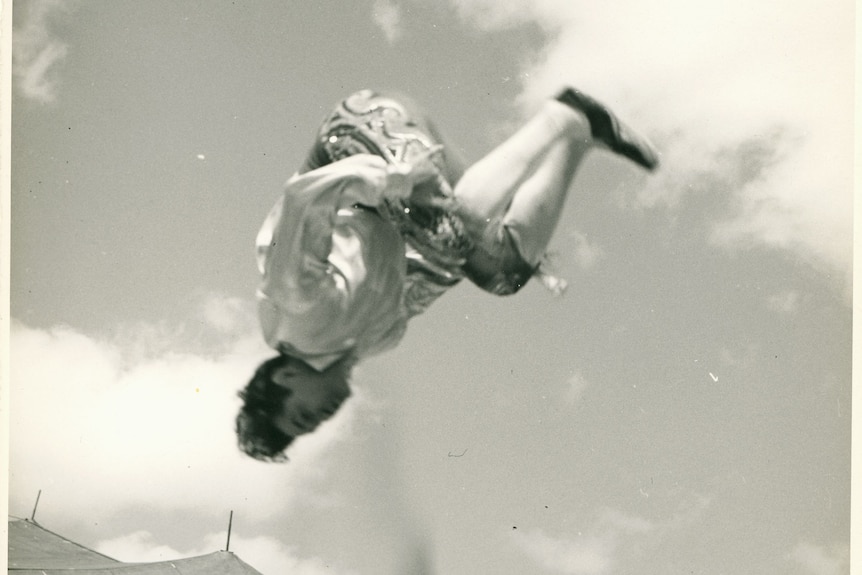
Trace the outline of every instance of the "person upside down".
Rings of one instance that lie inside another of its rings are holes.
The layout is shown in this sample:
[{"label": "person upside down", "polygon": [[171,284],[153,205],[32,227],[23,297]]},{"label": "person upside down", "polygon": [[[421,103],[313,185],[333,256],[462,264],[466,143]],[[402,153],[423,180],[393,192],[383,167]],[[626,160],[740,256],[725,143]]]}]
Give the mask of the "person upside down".
[{"label": "person upside down", "polygon": [[429,119],[409,100],[364,89],[344,99],[324,121],[304,165],[288,181],[257,236],[257,260],[262,279],[258,292],[259,319],[265,340],[278,354],[259,365],[250,382],[239,394],[244,402],[235,420],[239,449],[262,461],[286,461],[285,450],[296,437],[314,431],[319,424],[332,416],[350,395],[349,378],[356,362],[397,346],[410,318],[425,311],[433,301],[465,278],[494,295],[514,294],[535,276],[555,292],[563,289],[560,281],[544,272],[541,264],[579,165],[590,150],[603,147],[651,171],[658,166],[657,153],[648,141],[621,123],[609,109],[580,91],[568,87],[544,105],[522,128],[466,170]]}]

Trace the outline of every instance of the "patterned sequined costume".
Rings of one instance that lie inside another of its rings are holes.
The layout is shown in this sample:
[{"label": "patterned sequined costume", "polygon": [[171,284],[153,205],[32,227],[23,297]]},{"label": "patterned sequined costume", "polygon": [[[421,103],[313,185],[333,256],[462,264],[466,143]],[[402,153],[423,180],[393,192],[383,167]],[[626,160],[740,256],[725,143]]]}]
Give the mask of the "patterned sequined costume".
[{"label": "patterned sequined costume", "polygon": [[[461,221],[455,214],[455,203],[450,183],[441,178],[428,196],[403,200],[386,200],[377,208],[381,216],[394,223],[407,244],[407,276],[405,280],[404,304],[410,316],[424,312],[432,302],[466,276],[463,267],[472,244]],[[362,153],[377,155],[394,164],[410,164],[416,157],[439,143],[425,120],[412,114],[397,100],[366,89],[353,94],[337,105],[333,111],[322,123],[316,140],[300,173],[309,171],[353,155]],[[433,158],[441,172],[445,172],[442,156]]]}]

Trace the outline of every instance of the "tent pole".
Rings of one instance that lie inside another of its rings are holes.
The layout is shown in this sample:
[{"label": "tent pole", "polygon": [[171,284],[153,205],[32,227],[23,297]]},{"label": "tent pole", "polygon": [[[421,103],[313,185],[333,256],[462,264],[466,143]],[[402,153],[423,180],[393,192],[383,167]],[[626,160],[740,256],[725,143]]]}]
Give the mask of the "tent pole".
[{"label": "tent pole", "polygon": [[227,540],[226,547],[225,551],[229,551],[232,525],[232,520],[233,512],[231,509],[230,513],[228,530],[227,535]]},{"label": "tent pole", "polygon": [[38,492],[36,500],[31,516],[31,522],[36,523],[35,518],[36,512],[41,494],[42,491],[41,488]]}]

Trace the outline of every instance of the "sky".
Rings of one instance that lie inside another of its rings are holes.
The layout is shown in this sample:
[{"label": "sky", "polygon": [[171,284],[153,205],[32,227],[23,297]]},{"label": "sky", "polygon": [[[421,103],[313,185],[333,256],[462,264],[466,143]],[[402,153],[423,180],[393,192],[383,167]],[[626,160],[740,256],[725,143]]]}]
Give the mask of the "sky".
[{"label": "sky", "polygon": [[[232,510],[231,550],[265,574],[685,574],[837,575],[849,572],[850,496],[854,3],[848,0],[773,2],[510,0],[376,0],[299,2],[21,0],[14,2],[12,43],[9,514],[36,518],[42,526],[122,561],[156,561],[223,550]],[[237,395],[259,362],[270,355],[256,326],[254,237],[282,185],[302,161],[320,120],[338,99],[362,87],[397,89],[420,101],[465,159],[476,162],[565,84],[596,96],[651,139],[661,151],[661,171],[651,175],[603,151],[593,152],[578,173],[551,247],[556,270],[571,286],[559,297],[534,282],[512,297],[496,298],[464,282],[414,321],[400,347],[360,364],[353,375],[354,396],[333,420],[291,446],[287,465],[263,465],[238,453],[233,432]]]}]

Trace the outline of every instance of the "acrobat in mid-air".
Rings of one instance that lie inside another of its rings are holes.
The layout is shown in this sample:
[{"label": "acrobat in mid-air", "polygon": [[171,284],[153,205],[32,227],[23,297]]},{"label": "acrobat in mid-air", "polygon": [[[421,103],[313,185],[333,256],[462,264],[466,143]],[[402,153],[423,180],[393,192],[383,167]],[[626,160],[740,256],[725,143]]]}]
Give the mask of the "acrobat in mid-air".
[{"label": "acrobat in mid-air", "polygon": [[535,275],[547,280],[540,265],[579,165],[592,148],[604,148],[653,171],[659,162],[651,144],[619,121],[605,106],[571,87],[545,103],[523,127],[478,162],[465,169],[428,118],[409,100],[365,90],[350,95],[324,120],[304,166],[288,180],[282,195],[269,213],[257,237],[257,257],[262,279],[258,292],[259,316],[264,337],[278,355],[262,363],[240,395],[244,403],[235,421],[239,447],[244,453],[263,461],[284,461],[286,448],[295,437],[310,432],[335,413],[350,394],[349,380],[352,368],[360,360],[396,346],[403,336],[409,319],[425,311],[434,300],[465,278],[494,295],[514,294]]}]

